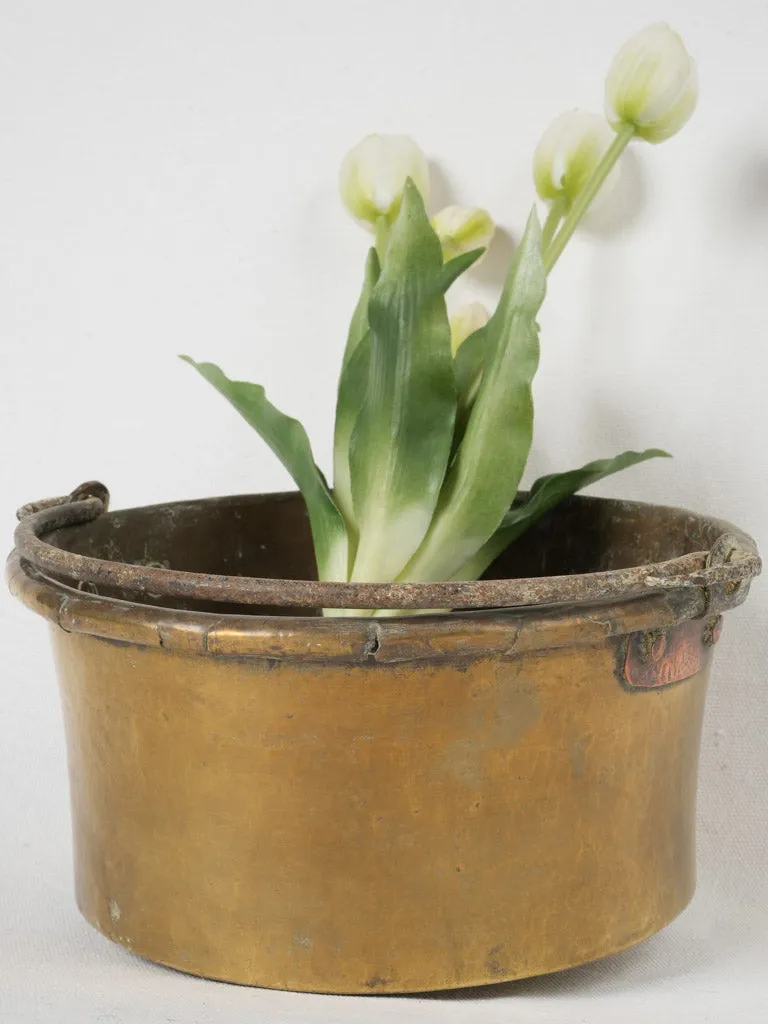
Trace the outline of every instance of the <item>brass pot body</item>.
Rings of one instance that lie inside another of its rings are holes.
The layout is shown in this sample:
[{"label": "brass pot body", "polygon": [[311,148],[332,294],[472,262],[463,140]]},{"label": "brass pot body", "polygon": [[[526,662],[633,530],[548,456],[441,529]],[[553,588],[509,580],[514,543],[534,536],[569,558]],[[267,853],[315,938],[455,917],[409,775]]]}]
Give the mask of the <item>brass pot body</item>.
[{"label": "brass pot body", "polygon": [[[656,932],[684,909],[695,886],[695,800],[700,732],[712,648],[721,621],[697,590],[600,605],[377,620],[250,613],[238,608],[175,607],[75,591],[71,581],[49,579],[11,559],[10,584],[23,600],[50,619],[64,710],[71,784],[77,903],[84,915],[103,934],[144,957],[197,975],[251,985],[329,993],[402,993],[492,983],[558,970],[624,949]],[[58,544],[93,554],[122,543],[125,560],[146,549],[153,560],[201,566],[232,565],[244,537],[263,538],[268,558],[307,565],[307,527],[292,505],[260,499],[261,533],[246,502],[226,539],[205,507],[157,528],[159,512],[132,509],[60,534]],[[186,530],[197,530],[197,554],[189,553]],[[611,557],[629,563],[618,541]]]}]

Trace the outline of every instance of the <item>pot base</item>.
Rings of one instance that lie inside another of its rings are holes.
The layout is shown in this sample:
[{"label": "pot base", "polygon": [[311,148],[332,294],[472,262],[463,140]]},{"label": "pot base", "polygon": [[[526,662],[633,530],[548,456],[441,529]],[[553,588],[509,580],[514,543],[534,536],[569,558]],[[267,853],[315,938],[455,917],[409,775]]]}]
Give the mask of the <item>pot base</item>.
[{"label": "pot base", "polygon": [[583,966],[632,949],[656,935],[679,916],[691,902],[693,894],[671,919],[659,923],[642,934],[637,934],[623,943],[615,942],[609,949],[597,948],[580,959],[556,964],[543,965],[538,969],[529,969],[519,973],[499,975],[493,963],[491,969],[486,963],[476,978],[458,982],[449,979],[444,982],[416,983],[411,987],[397,987],[374,974],[367,980],[362,988],[314,987],[302,987],[287,984],[275,978],[244,977],[238,971],[236,975],[207,973],[142,952],[117,935],[103,930],[79,908],[84,919],[105,938],[146,961],[196,978],[245,987],[262,988],[271,990],[323,995],[415,995],[485,987],[554,974]]}]

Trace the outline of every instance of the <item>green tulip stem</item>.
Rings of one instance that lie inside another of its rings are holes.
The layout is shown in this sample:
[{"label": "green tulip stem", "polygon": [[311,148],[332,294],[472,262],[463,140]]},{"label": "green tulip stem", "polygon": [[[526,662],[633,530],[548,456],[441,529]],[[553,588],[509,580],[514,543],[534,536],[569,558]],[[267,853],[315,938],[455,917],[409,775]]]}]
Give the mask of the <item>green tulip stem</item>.
[{"label": "green tulip stem", "polygon": [[383,263],[391,231],[391,225],[386,217],[382,216],[377,218],[375,226],[375,245],[380,263]]},{"label": "green tulip stem", "polygon": [[545,250],[544,261],[547,272],[551,271],[589,207],[619,158],[635,134],[635,127],[630,124],[624,124],[618,130],[613,141],[570,209],[559,231]]},{"label": "green tulip stem", "polygon": [[548,214],[542,229],[541,243],[543,251],[546,251],[549,246],[566,211],[567,203],[564,197],[558,197],[552,201]]}]

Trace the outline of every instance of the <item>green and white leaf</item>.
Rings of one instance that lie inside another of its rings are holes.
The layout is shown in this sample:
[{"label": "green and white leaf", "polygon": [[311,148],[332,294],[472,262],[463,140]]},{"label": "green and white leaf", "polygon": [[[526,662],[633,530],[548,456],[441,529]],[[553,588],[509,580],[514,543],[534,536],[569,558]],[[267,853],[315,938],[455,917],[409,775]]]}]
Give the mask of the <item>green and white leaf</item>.
[{"label": "green and white leaf", "polygon": [[349,445],[354,424],[360,409],[368,372],[369,346],[363,343],[369,332],[368,315],[368,306],[373,289],[380,275],[380,264],[375,248],[371,248],[368,254],[362,290],[351,322],[340,375],[337,397],[334,435],[333,472],[333,497],[345,521],[350,538],[350,560],[354,557],[357,535],[353,511],[349,457]]},{"label": "green and white leaf", "polygon": [[539,223],[534,209],[531,214],[523,238],[511,266],[497,310],[485,327],[485,368],[461,441],[443,486],[435,516],[423,543],[399,577],[403,580],[448,580],[496,531],[516,494],[530,449],[533,426],[533,406],[531,386],[539,361],[538,329],[535,318],[546,292],[546,276],[542,260]]},{"label": "green and white leaf", "polygon": [[479,578],[483,573],[507,547],[544,515],[566,498],[588,486],[611,475],[655,457],[670,457],[668,453],[659,449],[649,449],[641,452],[628,451],[612,458],[593,461],[578,469],[563,473],[547,475],[536,480],[524,502],[508,510],[499,528],[485,545],[476,552],[452,577],[456,580],[473,580]]},{"label": "green and white leaf", "polygon": [[[334,498],[345,520],[350,540],[350,558],[353,559],[356,552],[358,533],[352,502],[349,450],[353,428],[363,403],[369,374],[371,343],[368,320],[368,305],[373,288],[381,272],[376,249],[371,249],[367,261],[363,289],[352,321],[339,382],[334,437]],[[439,278],[439,288],[444,293],[453,282],[481,256],[484,250],[478,249],[456,257],[443,265]]]},{"label": "green and white leaf", "polygon": [[301,491],[307,505],[319,575],[322,580],[346,580],[348,569],[348,542],[343,519],[331,496],[322,473],[315,464],[306,431],[300,422],[282,413],[266,399],[263,386],[246,382],[231,380],[213,363],[198,363],[187,356],[180,357],[191,365],[228,400],[243,417],[261,436],[285,466]]},{"label": "green and white leaf", "polygon": [[450,454],[456,406],[448,317],[443,292],[453,272],[444,268],[440,242],[431,226],[417,187],[410,181],[406,184],[401,208],[391,234],[379,278],[373,290],[368,306],[370,353],[365,390],[350,440],[351,493],[359,540],[351,579],[359,581],[385,581],[394,579],[418,547],[430,524]]}]

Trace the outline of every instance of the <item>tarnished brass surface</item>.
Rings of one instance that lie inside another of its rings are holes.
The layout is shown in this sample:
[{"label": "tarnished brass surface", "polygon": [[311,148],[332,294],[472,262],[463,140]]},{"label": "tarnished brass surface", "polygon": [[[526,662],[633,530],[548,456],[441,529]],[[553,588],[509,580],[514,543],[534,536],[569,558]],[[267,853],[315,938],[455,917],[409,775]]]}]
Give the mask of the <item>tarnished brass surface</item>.
[{"label": "tarnished brass surface", "polygon": [[[15,556],[8,565],[11,586],[21,599],[50,620],[65,714],[72,796],[77,901],[85,917],[105,935],[143,956],[194,974],[260,986],[335,993],[412,992],[490,983],[553,971],[613,953],[654,933],[684,909],[694,890],[694,810],[700,728],[711,655],[721,625],[705,590],[687,588],[609,603],[377,621],[245,613],[244,609],[196,602],[168,607],[78,591],[71,582],[46,578]],[[126,511],[113,530],[106,516],[66,539],[92,556],[166,558],[172,567],[264,575],[282,563],[298,578],[309,572],[307,536],[293,522],[250,531],[245,505],[243,534],[219,530],[201,502],[194,551],[188,533],[158,532],[151,516]],[[684,530],[665,547],[659,534],[620,530],[602,546],[566,517],[549,551],[552,572],[634,564],[669,556],[685,553]],[[523,552],[508,563],[511,573],[529,571]],[[692,517],[690,551],[700,543]]]}]

